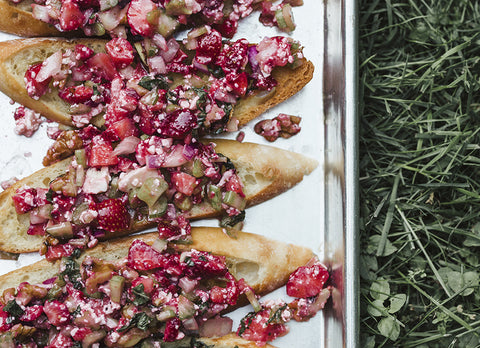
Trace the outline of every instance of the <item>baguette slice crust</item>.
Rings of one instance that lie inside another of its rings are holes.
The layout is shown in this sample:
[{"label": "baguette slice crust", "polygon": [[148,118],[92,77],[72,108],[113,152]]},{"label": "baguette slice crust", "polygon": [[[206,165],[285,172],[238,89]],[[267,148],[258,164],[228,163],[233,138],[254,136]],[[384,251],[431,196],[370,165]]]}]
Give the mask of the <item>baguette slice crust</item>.
[{"label": "baguette slice crust", "polygon": [[[181,251],[193,249],[210,252],[216,255],[225,256],[229,270],[237,279],[244,278],[257,294],[263,295],[282,286],[287,282],[289,275],[299,267],[305,265],[314,255],[310,249],[269,239],[261,236],[240,231],[236,239],[226,236],[220,228],[198,227],[192,229],[192,235],[193,243],[189,245],[181,245],[177,248]],[[39,283],[56,275],[59,271],[60,260],[52,264],[44,259],[35,263],[0,276],[0,295],[5,289],[16,287],[22,282]],[[101,244],[81,254],[80,261],[88,255],[97,258],[113,262],[125,258],[128,254],[128,250],[134,239],[141,239],[151,245],[158,237],[157,233],[146,234],[132,236]],[[202,338],[201,340],[208,344],[213,344],[217,347],[255,347],[255,343],[239,338],[233,333],[226,336],[215,338]]]},{"label": "baguette slice crust", "polygon": [[[270,146],[250,143],[241,143],[231,140],[215,140],[216,146],[216,151],[223,154],[231,159],[237,169],[238,174],[243,183],[248,207],[265,201],[289,189],[301,181],[304,175],[310,174],[318,165],[317,161],[302,155]],[[49,182],[65,172],[72,160],[68,158],[38,171],[26,178],[22,179],[0,194],[0,250],[15,253],[31,252],[39,250],[43,240],[42,236],[27,235],[29,224],[29,214],[17,215],[11,198],[17,189],[24,185],[35,187],[48,187]],[[218,213],[207,203],[195,206],[186,217],[195,219],[218,216]],[[104,239],[110,239],[125,235],[154,226],[153,222],[135,224],[127,230],[113,233],[107,233]]]},{"label": "baguette slice crust", "polygon": [[19,4],[15,4],[8,0],[0,0],[0,12],[2,16],[0,20],[0,31],[20,36],[30,37],[41,36],[53,36],[64,35],[53,26],[37,19],[33,18],[31,6],[32,1],[28,0],[23,1]]},{"label": "baguette slice crust", "polygon": [[[30,98],[25,87],[24,76],[29,66],[42,61],[52,54],[61,49],[74,48],[76,44],[82,44],[90,47],[97,52],[104,52],[104,46],[107,41],[99,39],[82,39],[70,40],[54,38],[44,38],[42,39],[22,39],[0,42],[0,90],[15,101],[41,114],[51,120],[68,125],[72,125],[68,104],[61,99],[55,90],[48,93],[37,100]],[[263,91],[257,91],[246,97],[239,100],[234,108],[233,114],[239,121],[241,127],[268,109],[291,97],[299,91],[312,79],[314,68],[312,63],[304,59],[303,64],[293,70],[287,67],[278,67],[273,70],[272,75],[278,82],[277,88],[267,93]]]}]

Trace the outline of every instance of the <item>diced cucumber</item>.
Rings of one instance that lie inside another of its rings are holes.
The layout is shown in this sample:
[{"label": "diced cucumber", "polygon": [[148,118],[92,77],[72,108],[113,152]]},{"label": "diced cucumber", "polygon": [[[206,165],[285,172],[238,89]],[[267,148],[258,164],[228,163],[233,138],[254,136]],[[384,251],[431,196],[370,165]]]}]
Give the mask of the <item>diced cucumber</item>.
[{"label": "diced cucumber", "polygon": [[246,205],[246,200],[234,191],[227,191],[224,196],[223,199],[223,203],[224,203],[241,211],[245,209]]},{"label": "diced cucumber", "polygon": [[144,202],[151,208],[165,191],[168,189],[168,184],[163,178],[159,176],[160,177],[151,177],[146,179],[143,184],[140,188],[137,193],[137,197]]}]

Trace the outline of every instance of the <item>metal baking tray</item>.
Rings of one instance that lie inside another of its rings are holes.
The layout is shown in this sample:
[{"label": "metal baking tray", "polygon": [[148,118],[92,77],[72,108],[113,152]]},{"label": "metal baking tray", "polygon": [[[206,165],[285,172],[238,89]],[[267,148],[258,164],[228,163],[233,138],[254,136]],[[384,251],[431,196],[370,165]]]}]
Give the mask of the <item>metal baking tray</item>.
[{"label": "metal baking tray", "polygon": [[[281,113],[301,116],[301,133],[289,139],[280,139],[271,145],[305,154],[320,161],[318,168],[293,189],[268,202],[248,209],[244,230],[265,235],[271,238],[310,247],[331,270],[334,289],[333,295],[326,308],[306,323],[289,322],[290,333],[274,341],[273,345],[277,347],[323,347],[327,348],[354,347],[358,345],[357,208],[357,182],[356,59],[356,0],[305,0],[304,6],[293,8],[297,29],[290,35],[303,44],[305,56],[315,64],[314,78],[300,93],[264,114],[260,119],[271,118]],[[0,118],[3,125],[0,129],[0,182],[14,177],[21,178],[42,167],[41,161],[52,141],[46,137],[47,122],[43,123],[39,131],[31,139],[14,134],[13,110],[19,105],[13,105],[6,96],[0,94]],[[239,23],[239,30],[235,38],[245,37],[252,42],[259,42],[264,36],[285,35],[274,28],[265,28],[258,20],[257,13]],[[38,253],[20,255],[19,260],[0,260],[0,275],[40,259]],[[269,144],[253,131],[254,121],[242,129],[246,141]],[[238,320],[252,309],[243,307],[230,315],[234,320],[234,329],[238,324]],[[287,298],[284,288],[271,293],[267,298]],[[216,226],[216,220],[195,222],[194,225]],[[0,33],[0,41],[13,39],[17,37]],[[236,133],[222,137],[235,138]]]}]

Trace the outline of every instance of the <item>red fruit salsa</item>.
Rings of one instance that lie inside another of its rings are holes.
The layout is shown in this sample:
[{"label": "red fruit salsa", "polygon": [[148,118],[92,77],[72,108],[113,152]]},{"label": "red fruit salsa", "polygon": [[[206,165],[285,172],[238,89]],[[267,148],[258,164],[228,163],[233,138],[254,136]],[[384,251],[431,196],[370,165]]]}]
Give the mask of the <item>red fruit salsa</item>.
[{"label": "red fruit salsa", "polygon": [[[6,289],[0,298],[0,342],[3,347],[14,347],[21,343],[29,347],[159,347],[173,341],[180,347],[206,347],[192,337],[219,337],[232,332],[232,320],[221,314],[231,306],[235,306],[240,295],[245,294],[256,312],[249,313],[241,322],[236,334],[245,339],[253,341],[260,346],[288,333],[287,322],[291,320],[306,321],[323,308],[330,295],[330,289],[323,287],[328,275],[325,267],[315,259],[295,272],[290,278],[288,285],[300,288],[314,284],[315,294],[306,289],[311,297],[295,299],[288,304],[282,300],[268,300],[261,304],[250,286],[242,279],[236,279],[227,267],[227,258],[192,249],[181,252],[171,245],[159,239],[150,246],[137,238],[130,246],[127,257],[113,262],[87,256],[80,262],[73,256],[61,259],[58,275],[39,284],[22,283],[16,288]],[[309,279],[306,283],[298,283],[298,273],[306,274]],[[317,278],[317,273],[324,275],[321,281]]]},{"label": "red fruit salsa", "polygon": [[223,42],[220,34],[206,25],[190,32],[183,45],[173,39],[146,39],[132,44],[125,39],[115,38],[105,44],[106,53],[96,53],[89,47],[77,45],[74,50],[57,51],[43,62],[31,66],[24,76],[29,97],[39,99],[52,88],[58,90],[59,97],[67,103],[73,124],[79,129],[92,124],[98,128],[107,129],[115,140],[140,132],[149,135],[159,135],[163,137],[184,138],[191,133],[198,135],[236,130],[238,121],[231,117],[233,108],[239,99],[256,90],[271,90],[277,85],[271,73],[275,67],[288,66],[294,67],[302,62],[302,48],[292,39],[284,37],[265,38],[256,46],[243,39],[232,42]]},{"label": "red fruit salsa", "polygon": [[297,298],[288,304],[282,300],[268,300],[261,304],[255,311],[248,314],[243,318],[237,331],[238,335],[248,340],[255,341],[258,346],[264,346],[267,341],[271,341],[288,333],[289,329],[286,325],[290,320],[300,321],[306,321],[315,316],[318,311],[323,309],[331,293],[330,287],[325,287],[325,284],[329,277],[329,273],[325,266],[316,259],[312,259],[307,266],[301,267],[291,274],[287,283],[287,295]]},{"label": "red fruit salsa", "polygon": [[[130,34],[151,37],[157,35],[168,37],[177,31],[185,28],[207,24],[212,26],[221,32],[223,36],[230,38],[235,34],[239,20],[251,14],[254,9],[261,10],[261,22],[269,26],[276,26],[287,33],[295,29],[292,13],[292,6],[302,5],[303,1],[293,0],[285,0],[274,5],[270,0],[235,0],[231,1],[217,0],[136,0],[117,1],[109,0],[62,0],[58,1],[38,0],[32,5],[32,13],[34,18],[53,25],[60,31],[65,32],[77,30],[82,30],[86,36],[101,36],[108,34],[114,37],[125,37]],[[23,0],[10,0],[15,3],[19,3]]]},{"label": "red fruit salsa", "polygon": [[21,283],[19,287],[5,290],[0,300],[0,346],[5,347],[23,346],[34,347],[132,347],[139,343],[144,347],[160,347],[166,342],[180,341],[189,347],[192,339],[186,336],[204,335],[206,326],[211,335],[224,335],[232,332],[232,320],[218,315],[228,307],[236,304],[239,296],[246,291],[253,291],[241,278],[238,282],[227,268],[225,257],[212,255],[203,251],[193,250],[180,252],[157,239],[152,247],[140,240],[135,240],[130,247],[127,258],[111,262],[86,256],[81,263],[73,257],[62,258],[57,276],[38,284]]},{"label": "red fruit salsa", "polygon": [[106,138],[105,133],[99,133],[90,139],[85,134],[91,135],[92,131],[88,127],[78,131],[79,137],[85,137],[84,148],[77,150],[66,173],[53,180],[47,189],[27,187],[22,187],[16,191],[13,200],[17,214],[30,214],[30,226],[28,234],[45,236],[41,252],[50,260],[68,256],[76,249],[90,248],[108,234],[130,230],[134,231],[156,222],[160,237],[169,240],[189,239],[190,225],[186,218],[193,207],[203,204],[204,209],[221,212],[227,216],[225,227],[231,227],[243,221],[246,202],[241,183],[232,164],[224,156],[217,154],[211,144],[205,145],[193,139],[183,140],[153,136],[128,136],[113,146]]}]

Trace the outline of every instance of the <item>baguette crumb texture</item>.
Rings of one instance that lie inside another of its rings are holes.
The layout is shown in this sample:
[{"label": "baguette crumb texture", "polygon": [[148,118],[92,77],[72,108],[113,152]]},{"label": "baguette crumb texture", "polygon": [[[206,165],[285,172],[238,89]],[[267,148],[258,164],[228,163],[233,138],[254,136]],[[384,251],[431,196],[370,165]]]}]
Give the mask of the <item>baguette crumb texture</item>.
[{"label": "baguette crumb texture", "polygon": [[[216,146],[216,151],[221,153],[230,158],[234,164],[243,183],[248,207],[258,204],[274,197],[289,189],[301,181],[305,175],[310,174],[318,165],[317,161],[300,154],[276,148],[272,146],[249,143],[242,143],[232,140],[215,140]],[[26,185],[37,187],[47,187],[49,182],[66,171],[71,160],[69,158],[45,168],[16,183],[11,187],[0,194],[0,250],[15,253],[39,251],[43,237],[26,235],[29,225],[29,214],[17,215],[11,198],[19,187]],[[201,204],[193,208],[185,217],[194,219],[218,216],[218,212],[207,204]],[[107,234],[104,239],[112,239],[154,226],[154,223],[133,224],[128,230]]]},{"label": "baguette crumb texture", "polygon": [[62,35],[55,27],[42,21],[33,18],[31,10],[31,5],[33,2],[29,0],[25,0],[17,4],[15,4],[8,0],[0,0],[0,31],[20,36],[28,37],[41,36],[55,36]]},{"label": "baguette crumb texture", "polygon": [[[29,97],[25,89],[24,76],[26,71],[30,65],[43,61],[49,56],[60,49],[74,48],[76,44],[83,43],[98,52],[103,52],[106,41],[99,39],[86,39],[70,40],[54,38],[50,39],[22,39],[0,42],[0,90],[15,101],[37,112],[50,119],[64,124],[72,125],[68,104],[63,101],[54,89],[37,100]],[[310,61],[303,59],[303,64],[295,69],[291,69],[287,67],[278,67],[273,70],[272,75],[278,81],[278,85],[271,92],[259,91],[240,99],[234,107],[233,116],[238,119],[239,125],[243,126],[270,108],[289,98],[301,90],[311,79],[313,75],[314,67]]]},{"label": "baguette crumb texture", "polygon": [[54,121],[68,125],[71,125],[71,118],[69,114],[69,105],[59,97],[57,91],[53,90],[47,93],[38,100],[30,98],[27,93],[24,80],[25,73],[30,65],[41,62],[52,54],[61,49],[74,48],[76,44],[83,44],[92,48],[97,52],[103,52],[105,41],[97,39],[86,39],[70,40],[54,38],[51,39],[46,38],[42,39],[22,39],[0,42],[0,90],[15,101],[33,110]]}]

